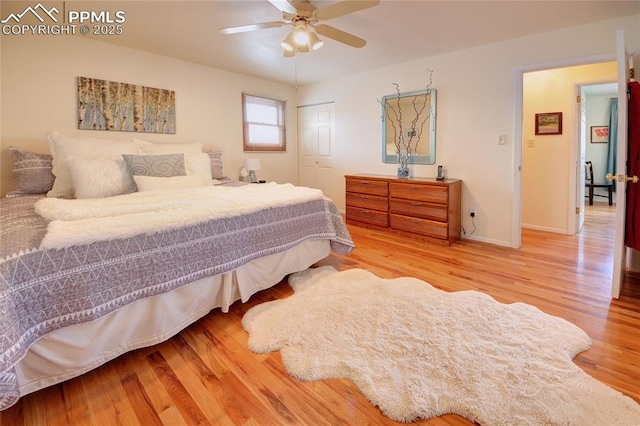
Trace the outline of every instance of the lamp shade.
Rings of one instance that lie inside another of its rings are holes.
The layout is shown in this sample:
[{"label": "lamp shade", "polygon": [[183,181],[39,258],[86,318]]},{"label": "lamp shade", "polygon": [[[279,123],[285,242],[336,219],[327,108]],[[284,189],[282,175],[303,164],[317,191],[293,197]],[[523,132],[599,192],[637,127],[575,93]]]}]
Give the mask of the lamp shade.
[{"label": "lamp shade", "polygon": [[294,32],[292,31],[281,43],[281,45],[285,51],[292,52],[294,52],[295,47]]},{"label": "lamp shade", "polygon": [[303,46],[308,44],[309,42],[309,31],[303,26],[299,26],[293,31],[294,37],[294,41],[297,46]]},{"label": "lamp shade", "polygon": [[316,33],[310,31],[309,36],[309,44],[312,50],[316,50],[323,46],[323,41],[318,37]]},{"label": "lamp shade", "polygon": [[256,158],[245,158],[244,161],[243,166],[246,170],[251,171],[261,170],[260,160]]}]

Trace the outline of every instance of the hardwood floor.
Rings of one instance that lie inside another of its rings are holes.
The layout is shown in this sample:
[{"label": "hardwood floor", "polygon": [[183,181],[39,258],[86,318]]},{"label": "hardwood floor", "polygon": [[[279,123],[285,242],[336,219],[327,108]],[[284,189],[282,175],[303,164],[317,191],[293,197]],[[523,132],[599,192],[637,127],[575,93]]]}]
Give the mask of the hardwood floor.
[{"label": "hardwood floor", "polygon": [[[243,314],[253,305],[291,295],[291,290],[285,281],[255,296],[246,304],[235,304],[227,315],[215,310],[165,343],[126,354],[83,376],[24,397],[13,407],[0,413],[1,425],[204,424],[239,425],[315,424],[398,424],[385,417],[363,397],[352,383],[338,379],[307,383],[291,379],[283,368],[279,353],[255,355],[246,348],[247,335],[240,324]],[[467,241],[448,247],[435,246],[357,227],[349,227],[358,249],[349,256],[332,255],[321,263],[341,269],[363,267],[383,277],[416,276],[448,291],[475,289],[489,294],[502,302],[523,301],[572,322],[586,331],[593,340],[592,348],[576,357],[575,362],[592,376],[640,401],[640,275],[627,274],[619,300],[611,300],[609,279],[612,267],[613,217],[607,204],[597,204],[590,209],[584,230],[578,236],[567,236],[529,230],[523,230],[523,247],[518,250]],[[458,416],[448,415],[440,418],[415,422],[422,425],[472,424]]]}]

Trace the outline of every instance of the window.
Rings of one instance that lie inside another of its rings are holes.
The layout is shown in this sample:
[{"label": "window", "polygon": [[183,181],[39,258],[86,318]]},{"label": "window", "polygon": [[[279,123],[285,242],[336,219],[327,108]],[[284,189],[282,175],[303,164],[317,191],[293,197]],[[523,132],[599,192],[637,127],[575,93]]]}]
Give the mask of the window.
[{"label": "window", "polygon": [[266,98],[243,93],[243,127],[244,151],[286,151],[285,124],[285,102],[283,101]]}]

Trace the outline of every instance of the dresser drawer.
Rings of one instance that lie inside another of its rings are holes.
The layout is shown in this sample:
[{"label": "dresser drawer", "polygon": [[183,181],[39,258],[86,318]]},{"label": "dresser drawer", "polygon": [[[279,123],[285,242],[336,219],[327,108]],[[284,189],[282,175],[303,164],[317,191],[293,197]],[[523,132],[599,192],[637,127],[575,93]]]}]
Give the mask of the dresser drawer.
[{"label": "dresser drawer", "polygon": [[447,204],[449,191],[448,186],[429,185],[414,183],[405,183],[391,182],[389,185],[390,196],[394,198],[399,198],[443,204]]},{"label": "dresser drawer", "polygon": [[446,205],[434,204],[421,201],[391,198],[389,201],[390,207],[390,213],[393,213],[408,216],[430,219],[442,222],[447,222],[448,209]]},{"label": "dresser drawer", "polygon": [[388,188],[388,183],[384,181],[380,181],[363,178],[346,177],[346,191],[348,192],[365,193],[363,194],[377,195],[387,197],[389,193]]},{"label": "dresser drawer", "polygon": [[346,205],[356,207],[360,207],[366,209],[371,209],[386,212],[388,211],[388,198],[383,196],[372,195],[359,193],[347,192],[346,195]]},{"label": "dresser drawer", "polygon": [[423,219],[394,214],[390,214],[390,225],[392,229],[395,229],[409,232],[417,234],[446,240],[448,237],[448,227],[446,223],[439,222],[427,219]]},{"label": "dresser drawer", "polygon": [[348,221],[352,220],[366,223],[383,227],[388,227],[388,213],[375,210],[356,207],[346,206],[346,216]]}]

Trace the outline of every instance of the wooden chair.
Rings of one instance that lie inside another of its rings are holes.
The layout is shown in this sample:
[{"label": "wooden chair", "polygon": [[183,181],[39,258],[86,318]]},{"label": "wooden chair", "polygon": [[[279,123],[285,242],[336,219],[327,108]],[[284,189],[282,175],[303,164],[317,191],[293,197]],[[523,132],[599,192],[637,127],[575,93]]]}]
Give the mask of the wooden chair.
[{"label": "wooden chair", "polygon": [[[587,160],[585,163],[586,176],[585,174],[585,184],[587,191],[587,196],[589,200],[589,205],[593,205],[593,200],[594,196],[608,197],[608,205],[611,206],[613,198],[613,191],[614,187],[613,183],[600,183],[598,184],[594,183],[594,176],[592,162]],[[607,193],[608,195],[595,194],[594,191],[595,188],[606,188],[608,192]]]}]

